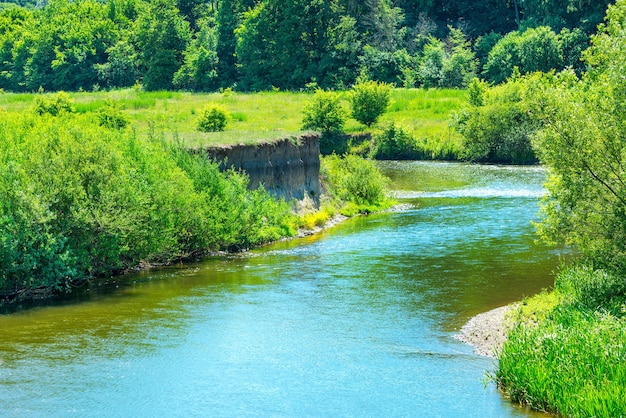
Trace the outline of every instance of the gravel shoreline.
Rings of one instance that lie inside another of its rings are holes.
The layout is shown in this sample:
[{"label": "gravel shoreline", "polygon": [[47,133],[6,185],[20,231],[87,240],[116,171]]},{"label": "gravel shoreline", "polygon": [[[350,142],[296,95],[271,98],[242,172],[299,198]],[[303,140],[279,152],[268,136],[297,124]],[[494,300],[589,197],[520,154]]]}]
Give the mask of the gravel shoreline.
[{"label": "gravel shoreline", "polygon": [[474,351],[479,355],[491,357],[495,357],[501,348],[506,339],[506,336],[509,326],[507,319],[507,314],[515,306],[507,305],[478,315],[470,319],[461,329],[455,338],[474,347]]}]

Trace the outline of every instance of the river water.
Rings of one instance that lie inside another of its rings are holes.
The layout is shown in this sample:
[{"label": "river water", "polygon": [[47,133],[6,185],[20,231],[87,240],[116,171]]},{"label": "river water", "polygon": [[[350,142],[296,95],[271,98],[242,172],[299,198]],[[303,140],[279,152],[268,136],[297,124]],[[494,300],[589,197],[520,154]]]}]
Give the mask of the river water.
[{"label": "river water", "polygon": [[552,285],[552,273],[559,264],[560,253],[537,245],[530,221],[536,218],[544,173],[539,167],[506,167],[424,162],[387,162],[380,165],[392,179],[397,198],[413,207],[407,210],[352,219],[315,236],[280,243],[244,254],[211,258],[195,264],[148,271],[75,292],[64,300],[3,312],[0,316],[0,417],[65,417],[316,416],[516,417],[530,414],[503,399],[492,383],[485,383],[484,374],[494,368],[494,360],[478,356],[452,336],[471,316],[536,293]]}]

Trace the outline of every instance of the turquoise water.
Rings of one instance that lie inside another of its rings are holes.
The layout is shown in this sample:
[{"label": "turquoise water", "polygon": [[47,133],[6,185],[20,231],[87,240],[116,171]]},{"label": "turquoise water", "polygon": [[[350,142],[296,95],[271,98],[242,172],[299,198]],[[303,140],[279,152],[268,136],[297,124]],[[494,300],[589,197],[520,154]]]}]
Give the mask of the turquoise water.
[{"label": "turquoise water", "polygon": [[210,258],[199,263],[144,272],[71,294],[66,300],[0,314],[0,416],[30,417],[103,416],[121,417],[256,416],[331,416],[512,417],[529,415],[503,398],[492,384],[484,384],[484,373],[494,368],[494,360],[474,355],[472,349],[452,337],[472,315],[531,295],[552,284],[551,272],[559,265],[559,252],[536,245],[531,220],[536,218],[544,173],[538,168],[479,166],[439,163],[391,162],[380,165],[391,177],[399,199],[413,207],[402,211],[351,219],[316,236],[280,243],[244,254]]}]

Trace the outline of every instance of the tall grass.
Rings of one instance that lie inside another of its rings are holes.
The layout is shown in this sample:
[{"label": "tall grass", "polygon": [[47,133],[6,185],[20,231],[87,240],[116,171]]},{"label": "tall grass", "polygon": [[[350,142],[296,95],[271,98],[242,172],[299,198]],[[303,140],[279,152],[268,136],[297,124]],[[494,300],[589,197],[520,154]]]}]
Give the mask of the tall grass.
[{"label": "tall grass", "polygon": [[[513,401],[529,405],[535,409],[573,417],[626,417],[626,299],[624,295],[624,279],[582,267],[573,267],[560,273],[550,307],[545,306],[545,295],[528,300],[518,318],[518,325],[511,331],[499,357],[499,368],[495,376],[498,383]],[[539,320],[531,318],[529,312],[543,311]],[[617,287],[622,290],[614,292]]]}]

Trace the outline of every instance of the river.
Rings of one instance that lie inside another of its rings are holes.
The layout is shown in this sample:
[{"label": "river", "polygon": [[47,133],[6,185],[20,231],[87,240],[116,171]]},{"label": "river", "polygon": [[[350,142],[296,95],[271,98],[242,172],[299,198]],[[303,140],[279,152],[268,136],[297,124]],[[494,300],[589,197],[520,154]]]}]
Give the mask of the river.
[{"label": "river", "polygon": [[484,383],[485,372],[494,369],[494,360],[474,355],[471,348],[452,337],[471,316],[536,293],[552,285],[552,273],[559,264],[560,252],[537,245],[531,220],[536,219],[544,174],[539,167],[500,167],[427,162],[387,162],[380,165],[392,179],[397,198],[413,207],[402,211],[354,218],[315,236],[279,243],[243,254],[207,258],[199,263],[152,270],[94,285],[91,289],[78,289],[63,300],[7,310],[0,315],[0,417],[164,417],[317,416],[514,417],[530,415],[501,396],[492,383]]}]

